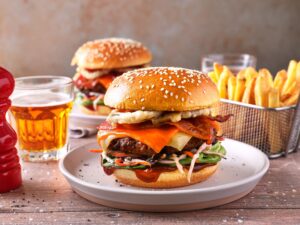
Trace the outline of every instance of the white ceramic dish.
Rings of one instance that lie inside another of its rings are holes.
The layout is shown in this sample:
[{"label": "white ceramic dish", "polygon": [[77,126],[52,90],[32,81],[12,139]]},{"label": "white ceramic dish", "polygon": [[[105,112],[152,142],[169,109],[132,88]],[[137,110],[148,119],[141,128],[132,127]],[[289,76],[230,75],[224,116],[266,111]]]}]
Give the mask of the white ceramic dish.
[{"label": "white ceramic dish", "polygon": [[186,187],[170,189],[161,189],[157,190],[153,189],[138,188],[122,185],[116,181],[113,176],[107,176],[100,167],[99,154],[89,152],[88,149],[98,147],[96,143],[92,143],[84,146],[77,147],[66,155],[59,163],[59,168],[74,190],[83,197],[91,201],[104,205],[112,207],[130,210],[163,212],[170,211],[183,211],[213,207],[225,204],[241,198],[250,192],[256,185],[269,168],[269,160],[261,151],[249,145],[234,140],[226,139],[223,144],[227,150],[227,159],[222,161],[218,170],[214,175],[204,182]]},{"label": "white ceramic dish", "polygon": [[85,114],[81,112],[76,104],[75,105],[74,103],[73,108],[70,114],[70,128],[72,129],[85,128],[90,129],[94,129],[98,127],[101,122],[105,121],[106,117],[107,116],[103,116],[91,115]]}]

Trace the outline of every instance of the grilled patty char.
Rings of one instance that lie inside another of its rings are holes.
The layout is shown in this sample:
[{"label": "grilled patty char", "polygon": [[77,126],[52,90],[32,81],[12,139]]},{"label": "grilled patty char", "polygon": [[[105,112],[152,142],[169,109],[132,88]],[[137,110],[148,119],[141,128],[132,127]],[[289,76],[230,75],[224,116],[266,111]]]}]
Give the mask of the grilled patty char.
[{"label": "grilled patty char", "polygon": [[[110,153],[115,152],[123,152],[132,155],[136,155],[140,157],[151,157],[157,154],[154,150],[145,144],[132,138],[128,137],[124,137],[124,138],[115,139],[111,141],[110,145],[108,147],[107,154],[110,155]],[[196,149],[200,147],[202,145],[203,141],[194,137],[190,139],[190,140],[183,149],[183,150],[187,150]],[[165,153],[170,154],[178,152],[178,150],[174,148],[166,145],[160,153],[161,154]]]},{"label": "grilled patty char", "polygon": [[76,85],[78,86],[76,86],[79,91],[85,94],[89,94],[91,92],[99,93],[101,94],[105,94],[106,90],[106,89],[102,84],[99,83],[95,84],[92,88],[88,88],[82,85],[83,86]]}]

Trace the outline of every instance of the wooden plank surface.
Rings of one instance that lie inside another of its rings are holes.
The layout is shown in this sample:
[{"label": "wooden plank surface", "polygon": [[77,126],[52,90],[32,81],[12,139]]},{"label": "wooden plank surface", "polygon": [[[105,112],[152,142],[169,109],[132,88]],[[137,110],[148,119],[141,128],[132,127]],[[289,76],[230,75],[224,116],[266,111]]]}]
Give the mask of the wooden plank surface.
[{"label": "wooden plank surface", "polygon": [[[244,198],[229,204],[212,209],[181,213],[160,213],[162,214],[132,212],[109,208],[92,203],[80,197],[72,191],[69,185],[60,173],[58,169],[57,163],[23,163],[23,185],[20,189],[4,194],[0,194],[0,224],[92,224],[96,223],[100,224],[157,224],[159,223],[168,224],[193,224],[282,224],[282,220],[287,224],[300,224],[300,153],[294,153],[285,158],[271,160],[271,167],[267,174],[252,192]],[[71,139],[72,146],[80,145],[88,142],[95,141],[95,137],[83,139]]]},{"label": "wooden plank surface", "polygon": [[221,225],[232,224],[259,225],[280,225],[284,224],[288,225],[299,224],[300,220],[300,209],[284,209],[280,210],[268,209],[264,210],[258,209],[239,210],[227,209],[217,209],[213,210],[205,210],[182,213],[144,213],[124,211],[115,211],[111,212],[107,211],[87,212],[64,212],[44,213],[0,214],[0,223],[7,225],[23,224],[46,225],[55,225],[96,224],[145,225],[153,224],[166,225],[182,225],[211,224],[223,224]]}]

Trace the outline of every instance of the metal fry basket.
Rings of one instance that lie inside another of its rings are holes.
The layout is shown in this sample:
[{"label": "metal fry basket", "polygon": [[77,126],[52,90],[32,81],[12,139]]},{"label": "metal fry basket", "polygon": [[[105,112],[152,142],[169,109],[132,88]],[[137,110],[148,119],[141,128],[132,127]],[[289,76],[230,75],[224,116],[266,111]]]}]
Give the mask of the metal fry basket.
[{"label": "metal fry basket", "polygon": [[299,146],[300,138],[299,139],[300,131],[300,105],[298,102],[298,106],[292,106],[276,108],[266,108],[254,105],[222,99],[219,106],[219,113],[222,115],[233,114],[233,116],[222,126],[224,135],[229,138],[241,141],[254,146],[258,148],[267,154],[269,158],[275,158],[297,150]]}]

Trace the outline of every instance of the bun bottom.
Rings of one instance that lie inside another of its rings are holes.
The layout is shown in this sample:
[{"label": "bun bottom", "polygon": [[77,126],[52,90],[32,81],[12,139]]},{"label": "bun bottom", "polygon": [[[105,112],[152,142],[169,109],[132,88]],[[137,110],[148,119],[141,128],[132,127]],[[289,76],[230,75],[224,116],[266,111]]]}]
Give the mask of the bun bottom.
[{"label": "bun bottom", "polygon": [[95,110],[91,110],[81,105],[79,105],[79,107],[80,111],[84,113],[84,114],[93,115],[99,115],[106,116],[111,112],[111,108],[106,106],[97,106],[97,109]]},{"label": "bun bottom", "polygon": [[120,182],[124,184],[133,186],[149,188],[173,188],[186,186],[198,183],[203,181],[210,177],[218,169],[218,164],[206,167],[196,172],[192,172],[191,182],[189,183],[187,179],[188,170],[184,169],[185,173],[183,174],[178,171],[178,170],[170,172],[162,172],[156,182],[152,182],[148,183],[143,181],[136,177],[135,172],[131,170],[125,169],[116,169],[113,174],[118,180]]}]

